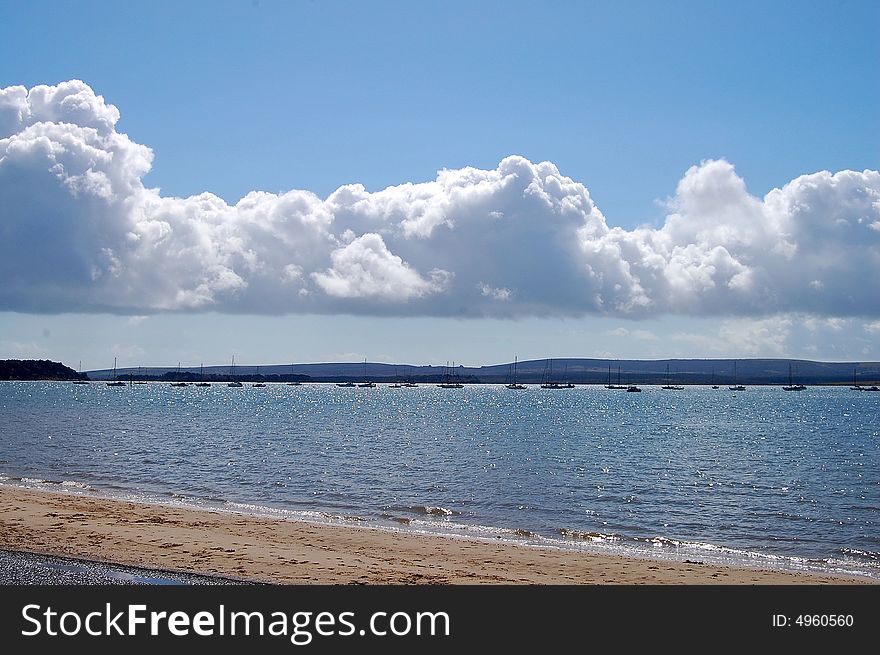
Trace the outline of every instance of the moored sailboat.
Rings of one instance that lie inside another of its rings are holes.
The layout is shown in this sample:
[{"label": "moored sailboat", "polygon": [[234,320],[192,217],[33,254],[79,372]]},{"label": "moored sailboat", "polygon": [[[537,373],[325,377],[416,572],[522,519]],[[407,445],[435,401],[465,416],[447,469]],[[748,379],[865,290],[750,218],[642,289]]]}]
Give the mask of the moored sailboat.
[{"label": "moored sailboat", "polygon": [[[77,379],[73,381],[73,384],[85,385],[89,385],[89,380],[85,379]],[[78,372],[81,377],[82,375],[82,363],[80,359],[79,366],[79,370]]]},{"label": "moored sailboat", "polygon": [[234,354],[232,357],[230,376],[233,379],[227,385],[227,387],[236,388],[240,388],[244,385],[239,381],[235,379],[235,371]]},{"label": "moored sailboat", "polygon": [[527,388],[523,385],[517,383],[517,373],[518,357],[515,357],[515,361],[513,367],[513,376],[512,383],[506,385],[506,388],[512,390],[523,390]]},{"label": "moored sailboat", "polygon": [[439,388],[450,389],[458,389],[463,388],[463,384],[458,381],[457,377],[454,373],[454,360],[451,368],[447,365],[445,373],[444,371],[443,381],[437,385]]},{"label": "moored sailboat", "polygon": [[172,382],[170,386],[175,387],[184,387],[189,386],[188,383],[180,380],[180,373],[181,375],[180,366],[180,361],[177,368],[176,378],[175,376],[176,381]]},{"label": "moored sailboat", "polygon": [[734,391],[742,391],[746,390],[746,387],[737,383],[737,365],[735,360],[734,363],[734,385],[729,387],[729,390]]},{"label": "moored sailboat", "polygon": [[372,388],[376,387],[375,383],[367,379],[367,360],[365,357],[364,362],[364,382],[358,384],[357,386],[360,388]]},{"label": "moored sailboat", "polygon": [[126,382],[117,380],[117,359],[118,358],[114,357],[113,378],[113,382],[107,382],[106,385],[112,387],[122,387],[126,386]]},{"label": "moored sailboat", "polygon": [[666,384],[661,387],[661,389],[668,390],[684,390],[684,387],[680,385],[674,385],[670,384],[670,378],[669,365],[667,362],[666,369]]},{"label": "moored sailboat", "polygon": [[789,385],[781,387],[786,391],[802,391],[806,389],[806,386],[802,384],[793,384],[791,368],[791,364],[789,364]]},{"label": "moored sailboat", "polygon": [[195,384],[196,387],[209,387],[212,385],[208,382],[204,382],[203,364],[200,364],[200,381]]},{"label": "moored sailboat", "polygon": [[617,383],[612,385],[611,378],[611,366],[609,363],[608,372],[608,381],[604,388],[614,390],[627,390],[627,385],[621,385],[621,368],[619,365],[617,368]]}]

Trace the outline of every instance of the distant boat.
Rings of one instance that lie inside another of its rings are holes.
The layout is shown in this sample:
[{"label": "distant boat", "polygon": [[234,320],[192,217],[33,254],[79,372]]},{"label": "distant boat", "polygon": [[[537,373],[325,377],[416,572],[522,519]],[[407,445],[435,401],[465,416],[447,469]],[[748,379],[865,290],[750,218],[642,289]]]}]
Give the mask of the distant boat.
[{"label": "distant boat", "polygon": [[403,383],[402,383],[404,387],[411,388],[419,387],[417,386],[419,385],[412,381],[412,367],[408,365],[409,374]]},{"label": "distant boat", "polygon": [[[287,385],[290,386],[301,386],[302,383],[299,381],[293,380],[295,381],[288,382]],[[294,375],[294,364],[291,364],[291,375]]]},{"label": "distant boat", "polygon": [[337,383],[336,386],[339,387],[349,388],[350,387],[355,387],[355,384],[352,382],[345,382],[343,383]]},{"label": "distant boat", "polygon": [[734,385],[729,387],[729,390],[734,391],[742,391],[746,390],[746,387],[737,383],[737,365],[735,360],[734,363]]},{"label": "distant boat", "polygon": [[513,379],[511,384],[507,384],[505,388],[512,390],[522,390],[526,389],[526,386],[517,383],[517,373],[518,357],[515,356],[515,361],[513,367]]},{"label": "distant boat", "polygon": [[228,387],[235,388],[240,388],[244,385],[239,381],[235,380],[235,371],[234,356],[233,354],[232,359],[230,375],[232,377],[232,381],[227,384]]},{"label": "distant boat", "polygon": [[[251,386],[255,388],[261,388],[266,386],[267,385],[259,381],[258,381],[251,385]],[[260,378],[259,366],[257,366],[256,369],[256,377]]]},{"label": "distant boat", "polygon": [[179,381],[180,375],[180,361],[178,364],[176,378],[178,381],[171,383],[171,387],[185,387],[189,386],[187,382]]},{"label": "distant boat", "polygon": [[684,387],[680,385],[670,385],[670,378],[669,365],[667,362],[666,369],[666,385],[662,385],[661,389],[668,390],[684,390]]},{"label": "distant boat", "polygon": [[[549,359],[545,364],[545,369],[542,379],[541,389],[550,389],[554,390],[561,389],[567,389],[574,388],[575,384],[570,383],[554,381],[553,370],[553,360]],[[566,366],[566,373],[567,371],[567,364]]]},{"label": "distant boat", "polygon": [[456,375],[454,373],[454,360],[451,368],[447,365],[441,384],[436,385],[440,388],[449,389],[456,389],[463,388],[464,385],[459,382]]},{"label": "distant boat", "polygon": [[113,382],[107,382],[106,385],[112,387],[126,387],[126,382],[117,380],[117,364],[116,357],[114,357],[113,378]]},{"label": "distant boat", "polygon": [[[81,384],[79,385],[85,384],[89,384],[89,380],[77,379],[73,381],[73,384]],[[79,366],[79,375],[82,375],[82,364],[80,359]]]},{"label": "distant boat", "polygon": [[611,367],[609,363],[608,372],[608,382],[605,386],[606,389],[615,390],[626,390],[628,389],[627,385],[622,385],[620,380],[621,374],[621,369],[618,365],[617,374],[617,384],[611,384]]},{"label": "distant boat", "polygon": [[861,391],[876,391],[879,389],[875,386],[871,387],[863,387],[857,383],[856,374],[856,367],[854,367],[853,374],[853,385],[851,388],[852,390]]},{"label": "distant boat", "polygon": [[626,389],[627,392],[640,392],[642,391],[638,386],[634,385],[629,385]]},{"label": "distant boat", "polygon": [[711,388],[714,389],[719,389],[719,386],[715,384],[715,371],[713,366],[712,373],[712,384]]},{"label": "distant boat", "polygon": [[209,387],[212,385],[209,383],[204,381],[203,366],[203,364],[200,364],[200,381],[194,385],[197,387]]},{"label": "distant boat", "polygon": [[364,382],[357,385],[360,388],[375,388],[376,385],[371,381],[367,380],[367,360],[365,357],[364,362]]},{"label": "distant boat", "polygon": [[400,381],[400,378],[398,372],[398,368],[399,367],[395,366],[395,381],[388,387],[392,389],[397,389],[404,388],[406,385]]},{"label": "distant boat", "polygon": [[802,391],[806,389],[806,386],[802,384],[793,384],[792,379],[791,364],[789,364],[789,384],[786,386],[782,386],[783,390],[788,391]]}]

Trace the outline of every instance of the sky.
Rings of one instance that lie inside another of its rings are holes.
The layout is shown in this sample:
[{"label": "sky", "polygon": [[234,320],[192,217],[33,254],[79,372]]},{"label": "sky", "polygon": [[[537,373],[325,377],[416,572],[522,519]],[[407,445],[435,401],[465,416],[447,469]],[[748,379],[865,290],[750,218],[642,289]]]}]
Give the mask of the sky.
[{"label": "sky", "polygon": [[356,360],[480,364],[544,357],[796,357],[840,361],[880,360],[880,51],[874,30],[880,15],[876,2],[480,2],[0,2],[0,209],[0,357],[41,357],[88,369],[122,366],[226,364],[234,353],[241,364]]}]

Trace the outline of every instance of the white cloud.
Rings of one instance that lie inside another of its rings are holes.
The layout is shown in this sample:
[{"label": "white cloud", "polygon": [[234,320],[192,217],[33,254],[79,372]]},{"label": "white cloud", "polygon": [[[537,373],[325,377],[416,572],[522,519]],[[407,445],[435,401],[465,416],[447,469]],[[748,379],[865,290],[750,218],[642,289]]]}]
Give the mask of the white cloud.
[{"label": "white cloud", "polygon": [[874,334],[880,334],[880,320],[868,323],[863,326],[865,331]]},{"label": "white cloud", "polygon": [[725,321],[719,329],[719,337],[726,344],[732,347],[732,351],[752,356],[783,356],[787,351],[788,340],[793,326],[793,318],[789,316],[777,316],[761,320],[736,319]]},{"label": "white cloud", "polygon": [[451,277],[448,272],[434,268],[430,273],[430,279],[424,279],[399,257],[390,252],[379,234],[368,233],[331,252],[332,268],[326,271],[313,273],[312,277],[328,295],[341,298],[375,298],[390,301],[403,301],[443,291]]},{"label": "white cloud", "polygon": [[880,172],[819,172],[797,178],[761,199],[751,195],[731,164],[722,160],[706,161],[688,170],[667,203],[668,214],[662,227],[627,230],[609,225],[584,185],[562,175],[555,165],[508,156],[494,169],[441,170],[434,181],[403,184],[372,193],[358,184],[342,186],[324,200],[309,191],[251,192],[232,206],[209,192],[187,198],[165,197],[141,182],[152,165],[152,151],[116,130],[121,113],[81,81],[0,91],[0,310],[51,312],[72,311],[141,314],[163,311],[366,313],[500,317],[599,314],[636,318],[670,314],[744,316],[802,313],[830,317],[880,317]]},{"label": "white cloud", "polygon": [[506,288],[495,288],[481,282],[478,285],[482,295],[488,297],[503,301],[507,301],[511,300],[512,294],[511,290]]}]

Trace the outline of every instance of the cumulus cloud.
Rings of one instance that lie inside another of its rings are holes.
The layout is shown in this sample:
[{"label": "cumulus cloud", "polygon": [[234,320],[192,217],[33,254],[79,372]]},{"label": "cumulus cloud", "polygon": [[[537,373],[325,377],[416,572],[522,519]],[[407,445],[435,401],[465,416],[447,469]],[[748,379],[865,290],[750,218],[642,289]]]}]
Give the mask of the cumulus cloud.
[{"label": "cumulus cloud", "polygon": [[435,180],[369,192],[361,185],[345,185],[323,199],[308,191],[252,192],[233,205],[209,193],[183,198],[165,196],[142,183],[152,164],[152,151],[117,130],[120,112],[83,82],[74,80],[56,86],[0,88],[0,309],[32,312],[105,311],[143,315],[159,311],[201,311],[268,313],[319,312],[470,316],[577,315],[589,313],[638,318],[667,314],[757,316],[801,311],[823,317],[880,316],[880,172],[819,172],[797,178],[761,198],[753,197],[727,160],[705,161],[687,171],[670,200],[662,227],[627,230],[609,224],[584,185],[563,175],[554,164],[507,156],[492,171],[473,168],[440,171]]}]

